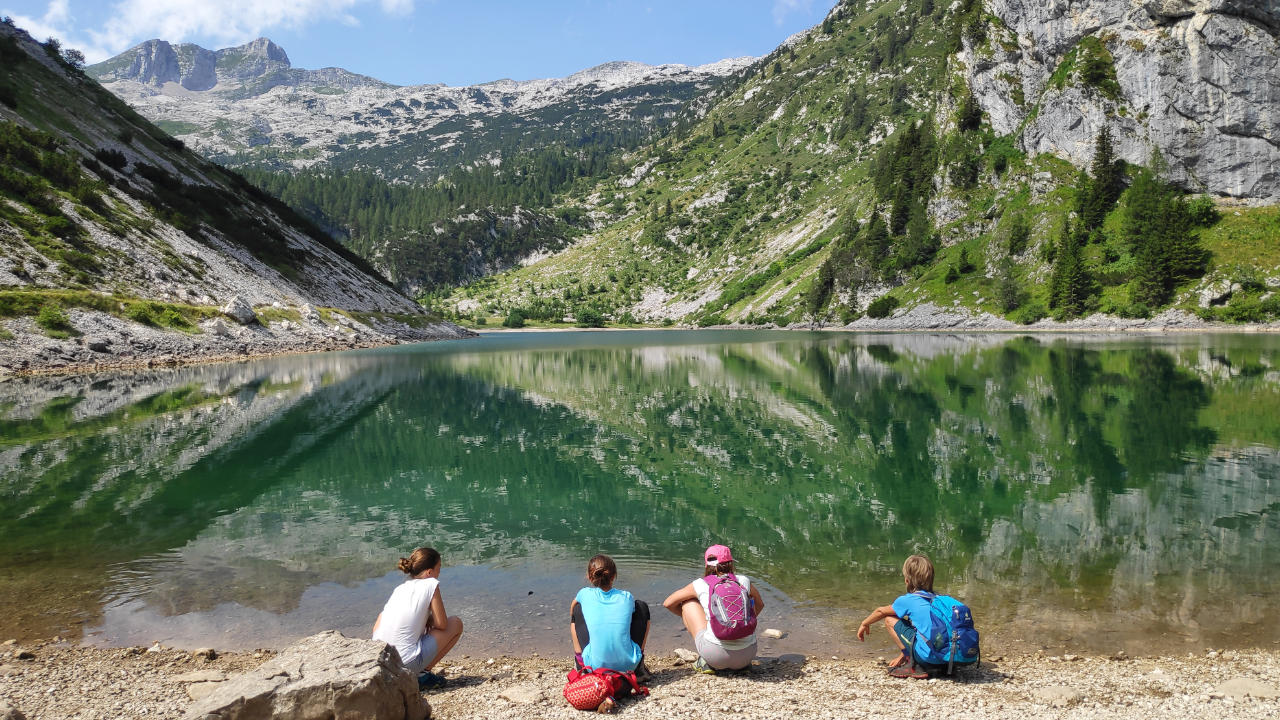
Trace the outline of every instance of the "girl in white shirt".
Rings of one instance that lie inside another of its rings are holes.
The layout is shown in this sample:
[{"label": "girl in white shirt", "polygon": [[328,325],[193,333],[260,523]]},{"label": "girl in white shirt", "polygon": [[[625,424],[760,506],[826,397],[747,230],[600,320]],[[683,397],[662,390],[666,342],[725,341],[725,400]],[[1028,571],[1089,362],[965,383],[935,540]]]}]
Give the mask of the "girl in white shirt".
[{"label": "girl in white shirt", "polygon": [[433,548],[421,547],[414,550],[409,558],[399,558],[398,568],[410,578],[394,589],[373,627],[372,638],[396,647],[404,667],[417,674],[420,689],[442,688],[446,678],[430,671],[454,646],[462,634],[463,624],[457,616],[447,616],[439,586],[439,577],[442,565],[440,554]]},{"label": "girl in white shirt", "polygon": [[[757,644],[754,634],[737,640],[725,640],[716,637],[709,626],[709,586],[705,578],[725,575],[734,572],[733,559],[729,548],[723,545],[712,545],[704,554],[704,576],[671,594],[663,604],[668,610],[681,617],[686,628],[691,634],[700,657],[693,667],[700,671],[713,674],[717,670],[739,670],[748,667],[757,654]],[[763,610],[764,604],[759,592],[745,575],[735,574],[735,578],[748,594],[756,617]]]}]

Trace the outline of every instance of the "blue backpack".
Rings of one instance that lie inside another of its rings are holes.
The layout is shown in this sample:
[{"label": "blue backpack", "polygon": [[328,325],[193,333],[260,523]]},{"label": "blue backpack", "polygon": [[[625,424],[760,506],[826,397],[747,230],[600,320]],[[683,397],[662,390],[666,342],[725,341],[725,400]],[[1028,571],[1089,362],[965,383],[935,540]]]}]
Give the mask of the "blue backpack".
[{"label": "blue backpack", "polygon": [[919,661],[927,664],[947,667],[947,674],[951,674],[956,666],[965,666],[974,664],[980,661],[979,634],[974,626],[970,609],[961,602],[947,595],[937,595],[924,591],[914,593],[930,603],[931,628],[917,628],[917,641],[913,647]]}]

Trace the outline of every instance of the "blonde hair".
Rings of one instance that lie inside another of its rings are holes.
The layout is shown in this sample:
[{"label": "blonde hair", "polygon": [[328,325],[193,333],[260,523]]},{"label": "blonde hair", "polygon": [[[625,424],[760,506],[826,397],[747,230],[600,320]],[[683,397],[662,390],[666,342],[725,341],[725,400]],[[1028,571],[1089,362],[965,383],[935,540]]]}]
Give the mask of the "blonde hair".
[{"label": "blonde hair", "polygon": [[934,568],[929,559],[923,555],[912,555],[905,560],[903,567],[903,574],[908,593],[922,590],[933,593]]},{"label": "blonde hair", "polygon": [[734,561],[714,564],[708,563],[704,565],[704,577],[714,575],[718,576],[726,574],[734,573]]}]

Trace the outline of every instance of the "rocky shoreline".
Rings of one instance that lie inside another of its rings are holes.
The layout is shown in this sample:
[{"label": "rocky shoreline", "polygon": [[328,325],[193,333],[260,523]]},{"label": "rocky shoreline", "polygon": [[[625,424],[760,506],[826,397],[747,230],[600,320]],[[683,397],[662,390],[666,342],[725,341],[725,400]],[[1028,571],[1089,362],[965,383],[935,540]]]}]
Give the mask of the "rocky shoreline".
[{"label": "rocky shoreline", "polygon": [[416,342],[474,337],[475,333],[448,322],[436,321],[411,325],[395,318],[364,315],[359,320],[334,312],[326,318],[308,305],[300,309],[284,308],[279,314],[295,318],[260,322],[251,310],[242,322],[228,315],[200,322],[198,333],[185,333],[132,322],[110,314],[77,308],[66,312],[74,333],[69,338],[54,338],[42,331],[31,317],[13,318],[1,323],[0,327],[9,337],[0,340],[0,376],[56,375],[150,367],[163,367],[244,360],[278,355],[349,350]]},{"label": "rocky shoreline", "polygon": [[[977,670],[964,672],[955,679],[903,680],[889,678],[881,660],[845,659],[788,654],[760,658],[749,673],[712,676],[700,674],[676,654],[649,658],[651,697],[624,701],[619,714],[633,718],[702,718],[708,715],[749,718],[934,717],[941,706],[957,718],[1098,717],[1144,720],[1151,717],[1280,718],[1280,650],[1199,651],[1182,656],[1141,657],[1025,654],[994,655]],[[97,648],[80,646],[57,640],[19,645],[10,640],[0,651],[0,719],[179,718],[229,677],[262,665],[276,655],[274,651],[232,652],[163,648]],[[529,657],[460,657],[443,663],[449,686],[427,694],[435,717],[444,720],[503,717],[507,720],[585,717],[567,705],[561,695],[567,660]]]},{"label": "rocky shoreline", "polygon": [[[479,333],[442,320],[416,326],[392,319],[365,318],[359,321],[335,312],[326,319],[308,306],[286,311],[297,319],[280,319],[263,323],[251,320],[242,324],[226,316],[200,322],[198,333],[186,333],[134,323],[106,313],[76,308],[66,312],[76,333],[62,340],[48,336],[27,316],[0,322],[0,343],[0,376],[54,375],[225,362],[300,353],[341,351],[436,340],[457,339],[501,332],[573,331],[578,328],[532,328],[515,331],[483,327]],[[1123,333],[1145,334],[1203,332],[1246,333],[1280,333],[1280,323],[1240,325],[1205,321],[1182,310],[1170,310],[1150,318],[1122,318],[1100,314],[1064,322],[1046,319],[1024,326],[990,314],[924,304],[878,319],[864,317],[845,325],[794,323],[785,327],[733,324],[700,329],[764,329],[907,333],[916,332],[1052,334],[1100,334]],[[651,329],[696,329],[689,326]]]}]

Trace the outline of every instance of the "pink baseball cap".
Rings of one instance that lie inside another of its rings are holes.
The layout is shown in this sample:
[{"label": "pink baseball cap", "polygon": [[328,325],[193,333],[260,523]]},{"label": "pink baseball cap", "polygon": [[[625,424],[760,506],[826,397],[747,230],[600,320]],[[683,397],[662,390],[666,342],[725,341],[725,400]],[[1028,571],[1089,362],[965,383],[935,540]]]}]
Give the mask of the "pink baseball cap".
[{"label": "pink baseball cap", "polygon": [[721,545],[714,545],[707,548],[704,554],[706,564],[717,564],[733,562],[733,558],[730,550],[727,546]]}]

